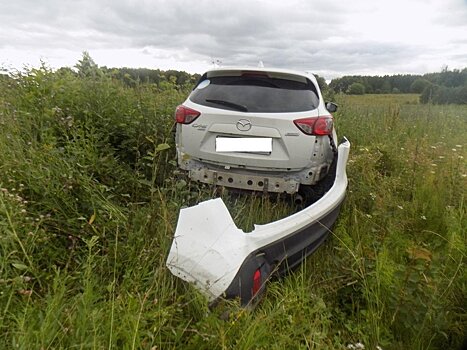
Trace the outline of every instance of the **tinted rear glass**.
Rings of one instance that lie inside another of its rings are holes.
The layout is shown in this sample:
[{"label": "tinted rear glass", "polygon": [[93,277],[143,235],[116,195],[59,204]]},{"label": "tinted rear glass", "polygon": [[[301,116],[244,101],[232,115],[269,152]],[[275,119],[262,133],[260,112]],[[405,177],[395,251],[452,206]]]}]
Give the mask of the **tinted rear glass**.
[{"label": "tinted rear glass", "polygon": [[198,104],[217,108],[250,112],[276,113],[295,112],[307,111],[315,109],[318,105],[319,101],[315,85],[307,79],[306,83],[297,81],[277,78],[271,78],[263,76],[224,76],[222,77],[212,77],[201,80],[190,96],[190,100]]}]

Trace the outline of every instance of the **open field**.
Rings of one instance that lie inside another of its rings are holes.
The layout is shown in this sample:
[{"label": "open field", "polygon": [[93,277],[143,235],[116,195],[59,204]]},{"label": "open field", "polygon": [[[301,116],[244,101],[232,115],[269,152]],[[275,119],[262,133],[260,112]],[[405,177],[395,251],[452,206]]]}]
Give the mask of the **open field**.
[{"label": "open field", "polygon": [[[164,266],[180,208],[210,198],[215,190],[188,182],[176,173],[172,134],[174,107],[184,99],[189,89],[168,82],[162,88],[141,83],[130,89],[108,75],[79,77],[68,71],[54,73],[43,67],[0,82],[0,348],[39,349],[255,349],[343,349],[360,341],[368,349],[459,349],[466,332],[467,279],[465,269],[467,220],[465,199],[467,186],[467,106],[418,105],[418,95],[392,95],[336,96],[341,109],[335,115],[339,136],[346,135],[353,145],[348,166],[349,186],[341,216],[328,241],[293,274],[270,281],[264,299],[255,310],[242,309],[232,300],[209,310],[205,299],[189,285],[173,277]],[[237,224],[243,228],[277,219],[292,211],[289,202],[255,196],[233,197],[224,191],[223,195]]]}]

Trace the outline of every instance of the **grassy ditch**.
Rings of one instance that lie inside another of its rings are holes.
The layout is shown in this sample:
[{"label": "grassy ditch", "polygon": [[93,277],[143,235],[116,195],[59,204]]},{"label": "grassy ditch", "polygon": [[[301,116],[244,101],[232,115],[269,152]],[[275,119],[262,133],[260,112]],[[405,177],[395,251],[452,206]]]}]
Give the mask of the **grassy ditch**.
[{"label": "grassy ditch", "polygon": [[[53,72],[42,66],[0,81],[0,348],[45,349],[67,348],[180,349],[286,349],[343,349],[360,341],[369,349],[453,349],[460,347],[466,330],[466,206],[467,106],[419,105],[417,95],[337,96],[340,110],[335,116],[339,134],[347,136],[352,144],[348,172],[350,184],[343,210],[330,239],[293,274],[270,282],[263,302],[253,311],[244,310],[231,300],[210,311],[204,298],[189,285],[172,276],[164,266],[180,208],[212,197],[213,189],[188,182],[176,172],[172,132],[174,107],[186,97],[188,90],[168,82],[162,86],[138,83],[130,88],[108,74],[79,76],[68,70]],[[234,218],[243,218],[237,224],[244,228],[278,219],[290,211],[289,203],[261,197],[233,197],[223,194]]]}]

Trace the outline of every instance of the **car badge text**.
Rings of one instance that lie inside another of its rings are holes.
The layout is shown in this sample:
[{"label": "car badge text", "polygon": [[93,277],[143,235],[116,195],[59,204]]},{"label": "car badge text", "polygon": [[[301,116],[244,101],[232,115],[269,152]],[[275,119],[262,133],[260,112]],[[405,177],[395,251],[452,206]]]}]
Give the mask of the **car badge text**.
[{"label": "car badge text", "polygon": [[203,124],[193,124],[192,127],[200,131],[205,131],[207,127],[207,125]]}]

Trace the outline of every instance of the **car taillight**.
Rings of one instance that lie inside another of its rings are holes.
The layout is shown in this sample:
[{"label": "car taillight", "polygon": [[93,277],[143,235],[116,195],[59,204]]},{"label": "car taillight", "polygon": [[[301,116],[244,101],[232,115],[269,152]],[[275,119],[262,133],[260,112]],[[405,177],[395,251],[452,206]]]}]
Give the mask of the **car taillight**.
[{"label": "car taillight", "polygon": [[261,273],[260,269],[257,269],[254,274],[253,277],[253,281],[252,294],[253,296],[257,294],[261,287]]},{"label": "car taillight", "polygon": [[176,122],[182,124],[189,124],[199,117],[200,113],[200,112],[184,106],[183,105],[179,105],[176,109],[175,116]]},{"label": "car taillight", "polygon": [[333,123],[332,116],[328,116],[312,117],[294,120],[295,125],[303,132],[308,135],[318,135],[316,136],[328,135],[332,133]]}]

